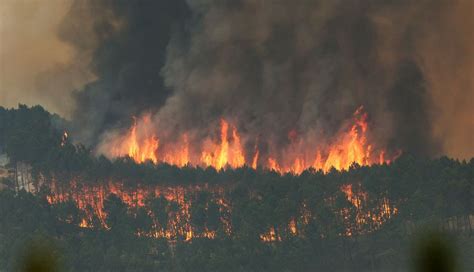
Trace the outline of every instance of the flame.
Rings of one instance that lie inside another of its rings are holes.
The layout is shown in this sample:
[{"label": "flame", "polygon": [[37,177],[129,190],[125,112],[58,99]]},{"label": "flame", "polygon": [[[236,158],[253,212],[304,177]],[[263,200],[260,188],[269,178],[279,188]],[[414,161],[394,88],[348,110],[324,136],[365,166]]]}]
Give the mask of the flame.
[{"label": "flame", "polygon": [[293,217],[293,219],[291,219],[288,225],[290,232],[293,235],[297,235],[297,226],[296,221]]},{"label": "flame", "polygon": [[257,169],[257,165],[259,156],[259,151],[257,148],[253,157],[251,166],[253,169]]},{"label": "flame", "polygon": [[148,125],[151,123],[149,115],[145,115],[143,119],[144,128],[142,137],[139,137],[137,121],[136,118],[133,118],[134,122],[128,133],[125,137],[121,143],[114,147],[113,153],[119,155],[127,155],[132,158],[137,162],[142,163],[146,161],[150,160],[157,164],[158,160],[156,155],[159,145],[159,140],[156,135],[149,132]]},{"label": "flame", "polygon": [[175,165],[181,167],[185,166],[185,165],[189,164],[190,161],[189,156],[189,143],[187,134],[186,133],[182,135],[180,144],[179,144],[174,148],[175,152],[171,153],[165,153],[163,156],[163,162],[167,163],[171,165]]},{"label": "flame", "polygon": [[[374,145],[369,143],[367,115],[361,106],[354,114],[351,125],[341,131],[328,146],[316,149],[308,148],[295,129],[288,133],[289,146],[284,151],[285,156],[278,156],[271,154],[263,154],[256,143],[252,154],[247,157],[243,148],[242,139],[235,125],[221,118],[217,139],[209,137],[199,146],[190,144],[188,133],[183,133],[175,143],[161,146],[157,134],[153,133],[150,115],[146,116],[138,123],[135,117],[132,127],[124,136],[113,142],[113,151],[116,156],[127,155],[139,163],[149,161],[180,166],[191,165],[209,166],[218,169],[229,167],[237,168],[247,165],[255,169],[261,167],[281,173],[291,172],[298,174],[311,167],[326,172],[333,168],[338,170],[347,169],[354,163],[365,165],[390,163],[385,149],[374,152]],[[213,239],[217,233],[206,228],[198,230],[191,224],[192,195],[201,190],[211,191],[216,198],[221,214],[227,214],[221,218],[221,223],[226,234],[232,234],[232,225],[229,216],[232,210],[230,205],[224,197],[224,189],[195,186],[182,187],[184,186],[164,187],[164,186],[128,188],[119,182],[110,181],[104,184],[90,185],[82,184],[79,189],[76,181],[72,180],[69,185],[71,190],[59,188],[54,180],[50,185],[51,193],[46,199],[52,204],[73,200],[84,216],[78,225],[83,228],[103,227],[107,230],[107,214],[104,208],[104,201],[109,194],[116,194],[131,210],[141,207],[146,209],[153,221],[153,227],[150,231],[138,230],[137,236],[173,239],[181,237],[187,241],[197,237]],[[344,208],[338,212],[344,221],[345,231],[339,235],[351,236],[375,230],[399,211],[385,198],[379,199],[375,209],[367,210],[368,193],[363,191],[360,184],[344,184],[340,188],[357,213],[353,214],[350,208]],[[280,242],[286,234],[295,236],[304,235],[298,228],[309,223],[313,216],[304,201],[298,216],[289,218],[287,224],[271,226],[265,233],[258,235],[263,242]],[[156,198],[162,196],[168,201],[177,204],[178,210],[166,210],[169,222],[159,222],[147,205],[147,200],[149,196]],[[68,136],[66,131],[61,139],[64,146]],[[306,152],[299,152],[301,145]]]},{"label": "flame", "polygon": [[354,113],[355,117],[355,121],[348,134],[342,136],[339,142],[330,148],[329,154],[323,167],[323,171],[328,171],[332,166],[338,170],[347,169],[351,164],[356,163],[360,165],[370,165],[369,161],[371,149],[371,145],[366,145],[367,118],[367,114],[363,113],[361,115],[362,108],[360,108]]},{"label": "flame", "polygon": [[[139,208],[144,208],[153,221],[152,228],[148,230],[138,230],[137,235],[157,238],[176,239],[180,237],[187,241],[198,237],[212,239],[216,238],[216,230],[209,230],[206,226],[199,230],[192,225],[191,210],[196,194],[202,191],[210,192],[215,202],[219,207],[220,215],[220,223],[226,235],[232,235],[232,206],[225,197],[225,188],[218,186],[199,185],[177,186],[140,186],[133,188],[126,186],[122,183],[110,181],[106,183],[90,184],[78,184],[74,179],[65,187],[60,187],[56,184],[62,184],[53,180],[49,183],[50,193],[47,197],[48,202],[52,205],[69,201],[73,201],[84,216],[80,219],[79,227],[86,228],[100,228],[111,229],[107,225],[107,214],[104,207],[105,200],[110,194],[114,194],[126,204],[132,216]],[[378,204],[368,206],[369,194],[362,190],[360,184],[346,184],[339,187],[355,210],[355,214],[350,212],[349,208],[334,211],[342,218],[345,229],[340,235],[350,236],[370,232],[378,229],[387,221],[399,212],[387,198],[378,199]],[[299,212],[291,216],[286,223],[270,226],[265,233],[259,234],[260,239],[264,242],[275,242],[282,241],[287,235],[294,236],[305,236],[304,226],[309,224],[310,220],[314,218],[305,201],[302,201]],[[162,207],[168,218],[166,222],[160,222],[149,205],[148,199],[155,199],[161,197],[165,198],[170,205],[166,207]],[[331,203],[332,199],[326,199],[327,203]],[[301,232],[299,227],[303,227]]]},{"label": "flame", "polygon": [[[242,167],[245,163],[244,152],[241,143],[240,137],[235,126],[229,126],[229,123],[223,119],[221,119],[220,136],[220,143],[216,145],[210,139],[205,149],[202,153],[201,159],[202,163],[206,166],[211,166],[218,170],[223,168],[228,165],[234,168]],[[231,135],[228,134],[229,130],[231,130]]]},{"label": "flame", "polygon": [[260,239],[265,242],[270,242],[281,241],[281,237],[278,236],[276,232],[274,227],[272,227],[267,231],[269,232],[260,235]]},{"label": "flame", "polygon": [[[235,125],[222,118],[219,123],[218,137],[207,136],[204,140],[196,141],[191,145],[188,132],[184,133],[173,142],[167,142],[163,148],[157,134],[149,132],[152,127],[150,115],[144,115],[138,126],[136,118],[128,133],[123,137],[113,140],[112,157],[129,156],[139,163],[150,160],[156,163],[166,163],[181,167],[187,165],[207,167],[213,167],[218,170],[228,167],[237,168],[246,165],[254,169],[261,167],[281,173],[289,173],[300,174],[306,169],[311,168],[328,172],[333,168],[337,170],[346,170],[355,163],[362,166],[389,163],[400,154],[388,158],[387,151],[369,142],[369,128],[367,114],[361,106],[354,112],[350,125],[342,128],[329,144],[314,147],[294,129],[288,132],[289,145],[281,148],[270,148],[270,152],[263,153],[256,144],[254,150],[247,154],[243,147],[242,139]],[[279,152],[271,152],[273,149]]]},{"label": "flame", "polygon": [[364,192],[360,187],[360,183],[355,191],[353,184],[345,184],[340,187],[340,190],[345,194],[347,199],[355,208],[357,212],[355,218],[356,226],[350,226],[349,211],[347,210],[342,210],[342,215],[345,220],[347,225],[345,235],[350,236],[356,233],[363,233],[364,229],[363,226],[368,224],[372,225],[372,229],[376,229],[383,225],[388,220],[398,213],[398,209],[391,204],[387,198],[381,198],[379,201],[379,205],[376,205],[377,209],[375,210],[366,210],[366,203],[369,197],[367,192]]},{"label": "flame", "polygon": [[84,218],[82,218],[81,223],[80,222],[79,227],[84,228],[90,228],[93,226],[89,225],[88,221]]},{"label": "flame", "polygon": [[[187,241],[197,237],[205,237],[211,239],[215,238],[217,232],[206,229],[198,233],[191,224],[191,215],[190,210],[193,203],[192,196],[203,190],[207,190],[216,196],[219,207],[221,212],[226,213],[230,212],[230,206],[222,196],[224,190],[217,188],[212,188],[197,186],[190,186],[186,187],[180,186],[170,187],[166,186],[144,187],[132,189],[125,186],[119,182],[109,182],[105,184],[89,185],[82,185],[78,190],[78,185],[75,181],[71,181],[69,185],[72,188],[65,190],[56,186],[57,182],[53,181],[49,185],[51,189],[51,194],[47,196],[47,201],[51,204],[62,203],[68,201],[73,201],[84,216],[80,221],[79,227],[86,228],[102,227],[109,230],[109,227],[106,222],[107,214],[104,207],[105,200],[110,194],[114,194],[126,205],[132,214],[138,208],[145,208],[153,221],[153,226],[151,232],[140,232],[136,235],[143,236],[159,238],[175,239],[180,236]],[[163,196],[169,203],[177,206],[176,210],[165,210],[168,215],[168,222],[160,222],[147,205],[147,197],[156,198]],[[222,215],[221,222],[225,233],[230,234],[231,232],[230,219]],[[100,225],[93,225],[94,217],[98,218]],[[168,226],[163,229],[162,226]]]},{"label": "flame", "polygon": [[364,192],[353,193],[353,188],[352,184],[347,184],[340,187],[341,191],[346,195],[348,201],[350,201],[356,208],[360,208],[361,206],[362,201],[365,201],[367,198],[367,194]]},{"label": "flame", "polygon": [[276,160],[270,157],[268,160],[268,167],[269,169],[274,171],[277,172],[282,172],[282,170],[276,161]]}]

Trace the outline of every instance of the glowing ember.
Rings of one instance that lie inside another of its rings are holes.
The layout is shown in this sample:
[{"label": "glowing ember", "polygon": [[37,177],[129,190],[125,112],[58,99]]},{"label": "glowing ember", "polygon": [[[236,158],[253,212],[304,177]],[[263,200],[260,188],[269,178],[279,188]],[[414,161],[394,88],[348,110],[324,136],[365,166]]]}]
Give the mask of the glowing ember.
[{"label": "glowing ember", "polygon": [[[111,194],[116,195],[128,208],[131,214],[135,214],[138,208],[144,208],[153,221],[151,229],[138,231],[137,236],[173,239],[180,237],[185,240],[190,240],[197,237],[212,239],[216,237],[216,230],[211,230],[206,227],[198,229],[191,224],[191,210],[197,194],[202,191],[211,192],[212,200],[219,208],[220,223],[226,235],[232,235],[231,215],[232,211],[231,204],[225,198],[224,189],[220,187],[196,186],[156,186],[138,187],[133,189],[125,187],[122,183],[112,182],[99,185],[80,185],[80,190],[76,181],[71,181],[69,189],[59,188],[53,180],[50,185],[51,193],[47,199],[50,204],[61,203],[72,200],[81,211],[79,227],[86,228],[94,228],[101,227],[109,229],[106,223],[107,215],[104,205],[105,199]],[[378,228],[399,211],[385,198],[380,199],[375,209],[367,210],[368,194],[352,184],[346,184],[340,188],[357,213],[351,215],[349,207],[338,211],[345,225],[345,232],[340,234],[348,236],[369,232]],[[274,242],[281,241],[286,235],[297,236],[305,235],[299,228],[309,224],[312,215],[304,201],[297,216],[291,217],[286,224],[270,227],[267,232],[259,235],[260,239],[265,242]],[[152,201],[160,201],[158,211]],[[154,212],[165,213],[167,216],[160,216]]]},{"label": "glowing ember", "polygon": [[366,210],[365,207],[368,200],[368,194],[360,189],[360,184],[355,191],[353,184],[348,184],[341,186],[340,190],[345,194],[347,199],[356,209],[356,215],[355,220],[356,224],[355,228],[347,222],[350,222],[348,210],[343,210],[342,215],[349,226],[346,229],[345,235],[350,236],[356,233],[363,233],[364,231],[363,226],[368,224],[372,226],[373,229],[377,229],[393,216],[398,213],[398,209],[390,205],[388,199],[384,198],[380,199],[376,210]]},{"label": "glowing ember", "polygon": [[[80,190],[77,189],[77,183],[72,181],[69,186],[74,189],[68,190],[63,190],[57,187],[55,182],[50,183],[51,193],[47,198],[50,204],[62,203],[68,201],[73,201],[84,216],[80,221],[79,227],[86,228],[101,227],[109,229],[106,223],[107,214],[104,207],[104,201],[110,194],[114,194],[126,205],[132,214],[137,211],[137,208],[145,208],[153,221],[152,229],[147,232],[141,231],[136,235],[159,238],[175,239],[180,236],[186,240],[190,240],[196,237],[205,237],[211,239],[215,238],[216,234],[215,230],[210,230],[205,227],[202,231],[197,231],[191,224],[191,215],[190,210],[193,203],[192,199],[195,194],[205,189],[211,191],[216,198],[216,202],[219,206],[220,211],[228,213],[230,209],[224,198],[220,196],[224,193],[219,189],[202,188],[198,186],[192,186],[184,187],[180,186],[172,187],[161,186],[131,189],[127,189],[120,183],[109,182],[108,184],[91,186],[82,185]],[[150,206],[149,200],[158,199],[161,197],[165,199],[166,207],[161,207],[166,214],[167,222],[161,222]],[[222,215],[220,220],[226,234],[230,234],[231,230],[229,219]],[[94,218],[99,220],[94,224]]]}]

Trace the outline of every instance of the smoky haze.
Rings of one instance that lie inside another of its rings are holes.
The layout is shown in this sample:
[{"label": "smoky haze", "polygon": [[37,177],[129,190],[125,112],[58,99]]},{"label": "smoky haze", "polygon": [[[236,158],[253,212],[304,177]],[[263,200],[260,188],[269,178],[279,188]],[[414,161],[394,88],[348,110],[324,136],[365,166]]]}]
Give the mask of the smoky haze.
[{"label": "smoky haze", "polygon": [[[263,149],[272,148],[268,143],[284,148],[289,142],[288,131],[296,131],[298,136],[316,142],[323,142],[332,137],[361,104],[369,114],[372,140],[378,144],[424,156],[448,155],[461,158],[474,156],[474,143],[470,137],[474,134],[473,34],[473,1],[324,1],[221,1],[215,0],[172,1],[88,1],[72,2],[58,27],[47,31],[69,47],[78,63],[88,76],[71,74],[80,87],[62,89],[71,95],[71,103],[63,104],[59,98],[42,96],[39,100],[50,108],[60,108],[71,115],[75,128],[76,139],[91,145],[103,146],[112,135],[124,133],[134,116],[151,113],[154,126],[162,140],[171,141],[185,131],[191,131],[195,141],[213,132],[223,116],[237,126],[248,149],[259,143]],[[6,91],[2,83],[2,97],[25,94],[18,89]],[[2,53],[2,76],[6,74],[3,68],[4,58]]]},{"label": "smoky haze", "polygon": [[[408,1],[403,5],[381,5],[377,2],[351,3],[344,1],[243,1],[224,4],[220,1],[191,1],[190,5],[196,20],[192,25],[189,37],[175,36],[168,48],[168,57],[163,72],[167,86],[174,90],[173,95],[155,117],[163,128],[187,126],[207,127],[208,121],[224,116],[237,122],[238,127],[253,139],[264,137],[280,147],[288,141],[287,132],[293,130],[315,141],[330,139],[354,110],[363,105],[372,117],[372,125],[376,141],[420,155],[435,155],[439,150],[436,140],[431,136],[433,107],[429,96],[425,77],[417,62],[415,48],[418,24],[400,16],[408,11],[429,8],[435,10],[439,6],[412,7]],[[383,16],[386,24],[399,24],[393,29],[383,29],[377,19],[386,10],[393,11]],[[388,59],[387,54],[392,54],[392,59]]]},{"label": "smoky haze", "polygon": [[83,87],[85,83],[94,80],[94,76],[89,70],[88,65],[90,58],[90,53],[86,52],[80,56],[73,46],[63,40],[58,34],[64,18],[73,2],[68,0],[52,0],[48,1],[32,0],[5,0],[0,2],[0,105],[14,108],[19,102],[32,105],[41,104],[51,111],[61,114],[66,117],[70,117],[74,104],[74,100],[72,96],[73,91]]}]

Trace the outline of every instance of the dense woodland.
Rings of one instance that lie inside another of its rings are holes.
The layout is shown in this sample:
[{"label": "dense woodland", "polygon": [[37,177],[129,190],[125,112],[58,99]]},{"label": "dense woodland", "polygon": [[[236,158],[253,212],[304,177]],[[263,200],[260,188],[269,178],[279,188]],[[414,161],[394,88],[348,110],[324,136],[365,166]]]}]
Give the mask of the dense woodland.
[{"label": "dense woodland", "polygon": [[[5,187],[0,193],[0,271],[9,271],[20,267],[25,247],[44,247],[41,254],[52,255],[61,268],[67,271],[381,271],[405,271],[418,260],[414,254],[417,241],[430,231],[443,232],[453,244],[460,269],[470,271],[474,268],[474,160],[460,161],[443,157],[434,159],[420,158],[406,153],[389,165],[374,165],[370,167],[353,166],[347,171],[331,171],[327,174],[310,169],[299,175],[282,175],[263,169],[240,168],[217,171],[212,168],[187,167],[179,168],[169,165],[148,163],[138,164],[126,157],[112,161],[102,156],[96,156],[89,148],[75,144],[63,136],[66,122],[38,106],[30,108],[20,105],[18,109],[0,109],[0,153],[6,152],[10,160],[8,168],[15,169],[20,162],[31,166],[31,175],[35,188],[30,192],[20,190],[16,178],[4,178],[0,181]],[[183,209],[182,204],[149,194],[145,196],[145,206],[129,205],[119,195],[107,194],[102,204],[107,218],[92,218],[88,227],[79,227],[85,212],[71,198],[52,203],[47,199],[59,188],[68,195],[81,195],[81,188],[105,185],[109,180],[119,181],[126,191],[135,192],[140,189],[158,186],[191,188],[198,186],[205,188],[186,194],[186,201],[190,202],[188,223],[196,234],[213,231],[213,238],[196,235],[192,240],[178,234],[171,238],[155,237],[141,234],[166,229],[170,214]],[[265,242],[261,236],[271,228],[275,238]],[[352,199],[341,188],[351,187]],[[222,209],[219,199],[224,199],[228,209]]]}]

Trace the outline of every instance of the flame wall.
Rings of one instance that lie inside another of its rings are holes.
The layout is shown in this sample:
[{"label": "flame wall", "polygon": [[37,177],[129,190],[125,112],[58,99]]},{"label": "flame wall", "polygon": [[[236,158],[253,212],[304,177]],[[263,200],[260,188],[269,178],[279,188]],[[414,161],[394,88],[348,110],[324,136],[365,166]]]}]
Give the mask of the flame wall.
[{"label": "flame wall", "polygon": [[[309,138],[305,135],[299,135],[295,129],[288,132],[288,143],[280,147],[269,139],[262,137],[256,139],[242,138],[236,126],[222,118],[217,125],[215,137],[209,136],[202,140],[187,131],[182,132],[180,137],[166,141],[161,141],[163,133],[151,123],[149,114],[144,116],[137,122],[136,118],[130,130],[120,135],[111,135],[101,147],[99,151],[113,158],[129,156],[139,163],[150,161],[154,163],[165,163],[181,167],[188,165],[207,167],[213,167],[218,170],[227,167],[237,168],[245,166],[255,168],[259,167],[273,170],[282,173],[290,172],[299,174],[306,169],[311,168],[327,172],[333,168],[340,170],[346,170],[353,164],[365,165],[390,163],[392,159],[399,155],[400,151],[389,153],[385,148],[370,141],[369,127],[367,114],[361,106],[334,137],[331,142]],[[256,143],[251,149],[244,146],[251,146]]]}]

